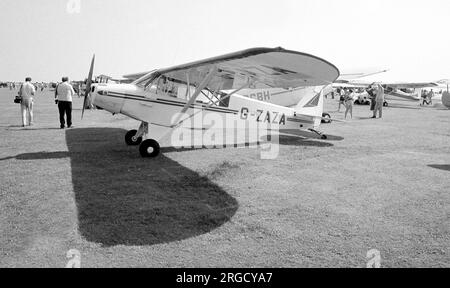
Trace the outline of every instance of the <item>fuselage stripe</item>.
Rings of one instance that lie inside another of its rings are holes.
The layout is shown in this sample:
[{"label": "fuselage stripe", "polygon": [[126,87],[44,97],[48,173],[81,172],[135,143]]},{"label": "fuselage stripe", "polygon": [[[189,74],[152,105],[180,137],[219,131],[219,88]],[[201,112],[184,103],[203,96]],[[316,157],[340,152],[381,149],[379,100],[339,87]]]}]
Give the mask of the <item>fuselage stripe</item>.
[{"label": "fuselage stripe", "polygon": [[[184,107],[185,104],[181,102],[166,100],[162,99],[158,99],[159,101],[152,100],[138,95],[125,94],[113,92],[113,93],[109,91],[107,95],[100,95],[102,96],[118,98],[126,99],[130,100],[141,101],[160,104],[180,107]],[[238,114],[238,110],[232,110],[216,108],[207,108],[206,111],[210,111],[229,114]],[[205,106],[199,106],[192,105],[189,107],[193,109],[195,108],[202,109],[200,108],[205,108]]]}]

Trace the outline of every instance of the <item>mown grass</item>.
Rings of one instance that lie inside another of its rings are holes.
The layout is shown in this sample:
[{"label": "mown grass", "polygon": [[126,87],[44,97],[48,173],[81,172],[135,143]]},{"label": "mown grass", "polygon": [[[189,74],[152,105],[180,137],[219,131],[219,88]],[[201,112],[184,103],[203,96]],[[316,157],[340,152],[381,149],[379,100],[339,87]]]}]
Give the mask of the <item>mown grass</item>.
[{"label": "mown grass", "polygon": [[[322,141],[309,134],[300,134],[310,138],[281,136],[280,155],[276,160],[261,161],[258,149],[227,149],[168,150],[158,159],[141,159],[136,148],[123,145],[124,131],[137,127],[138,123],[123,116],[112,116],[103,111],[87,111],[84,121],[80,121],[80,109],[74,110],[75,130],[59,130],[58,115],[50,92],[38,95],[36,102],[36,125],[28,129],[20,128],[19,107],[12,103],[12,92],[0,89],[0,267],[64,267],[67,262],[66,253],[69,249],[79,249],[83,267],[365,267],[367,250],[380,249],[383,267],[450,267],[449,244],[450,179],[447,167],[450,163],[449,112],[433,108],[409,109],[391,108],[386,110],[384,120],[370,120],[367,106],[355,107],[355,119],[346,124],[332,124],[321,127],[331,136],[328,141]],[[336,113],[337,103],[327,99],[327,108],[336,118],[342,118],[342,114]],[[75,99],[74,107],[81,107],[81,99]],[[417,107],[402,102],[397,104],[413,108]]]}]

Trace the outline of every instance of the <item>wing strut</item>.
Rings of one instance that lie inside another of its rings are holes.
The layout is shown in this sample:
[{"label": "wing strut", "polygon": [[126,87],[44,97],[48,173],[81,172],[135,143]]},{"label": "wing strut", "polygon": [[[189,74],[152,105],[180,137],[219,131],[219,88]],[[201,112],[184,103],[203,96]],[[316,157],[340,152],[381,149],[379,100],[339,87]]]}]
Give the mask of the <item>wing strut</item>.
[{"label": "wing strut", "polygon": [[[216,104],[210,99],[211,103],[206,106],[202,109],[201,110],[194,113],[188,117],[178,122],[179,118],[177,121],[174,122],[178,124],[176,124],[171,126],[171,128],[175,128],[185,122],[186,120],[190,119],[199,113],[203,112],[203,111],[212,107],[212,106]],[[234,94],[240,91],[249,87],[250,87],[250,83],[246,83],[246,84],[230,93],[231,94],[228,94],[224,97],[219,100],[221,101],[225,100],[229,98]],[[181,119],[182,115],[182,113],[180,116]],[[208,99],[210,98],[208,97],[207,97]]]},{"label": "wing strut", "polygon": [[[206,87],[217,72],[217,68],[216,67],[212,67],[205,78],[203,80],[200,85],[196,88],[196,90],[189,100],[184,106],[181,111],[179,115],[174,122],[178,124],[172,125],[172,128],[176,127],[184,121],[187,119],[180,121],[180,120],[183,115],[195,101],[202,91],[202,90],[206,88]],[[188,90],[190,90],[190,88],[188,85]],[[187,118],[188,119],[191,117]]]}]

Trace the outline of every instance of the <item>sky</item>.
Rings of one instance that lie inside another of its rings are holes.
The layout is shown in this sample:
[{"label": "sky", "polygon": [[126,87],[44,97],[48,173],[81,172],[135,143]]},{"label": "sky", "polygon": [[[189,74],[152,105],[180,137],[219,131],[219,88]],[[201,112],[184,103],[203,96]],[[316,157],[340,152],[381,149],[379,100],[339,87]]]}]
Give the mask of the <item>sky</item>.
[{"label": "sky", "polygon": [[95,75],[103,74],[119,77],[126,74],[173,66],[254,47],[281,47],[315,55],[333,63],[343,72],[371,70],[372,68],[391,69],[380,78],[403,81],[428,81],[450,78],[450,38],[448,16],[450,1],[446,0],[280,0],[103,0],[0,0],[0,81],[22,81],[28,75],[35,81],[57,81],[64,75],[74,80],[81,80],[87,77],[91,56],[96,53]]}]

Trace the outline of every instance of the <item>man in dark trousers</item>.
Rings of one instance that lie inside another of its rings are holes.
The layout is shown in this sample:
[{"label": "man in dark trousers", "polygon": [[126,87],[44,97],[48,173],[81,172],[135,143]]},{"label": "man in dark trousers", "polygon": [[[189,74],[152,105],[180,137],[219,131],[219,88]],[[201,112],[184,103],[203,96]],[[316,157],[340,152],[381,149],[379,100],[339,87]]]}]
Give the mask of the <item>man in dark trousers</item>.
[{"label": "man in dark trousers", "polygon": [[67,127],[72,129],[72,98],[75,94],[73,87],[69,83],[69,77],[63,77],[61,82],[56,88],[55,93],[55,97],[57,101],[59,111],[60,121],[60,128],[63,129],[65,128],[65,115],[67,119]]},{"label": "man in dark trousers", "polygon": [[374,87],[374,83],[370,85],[367,90],[366,90],[369,96],[370,102],[370,110],[373,111],[375,110],[376,102],[376,92]]}]

